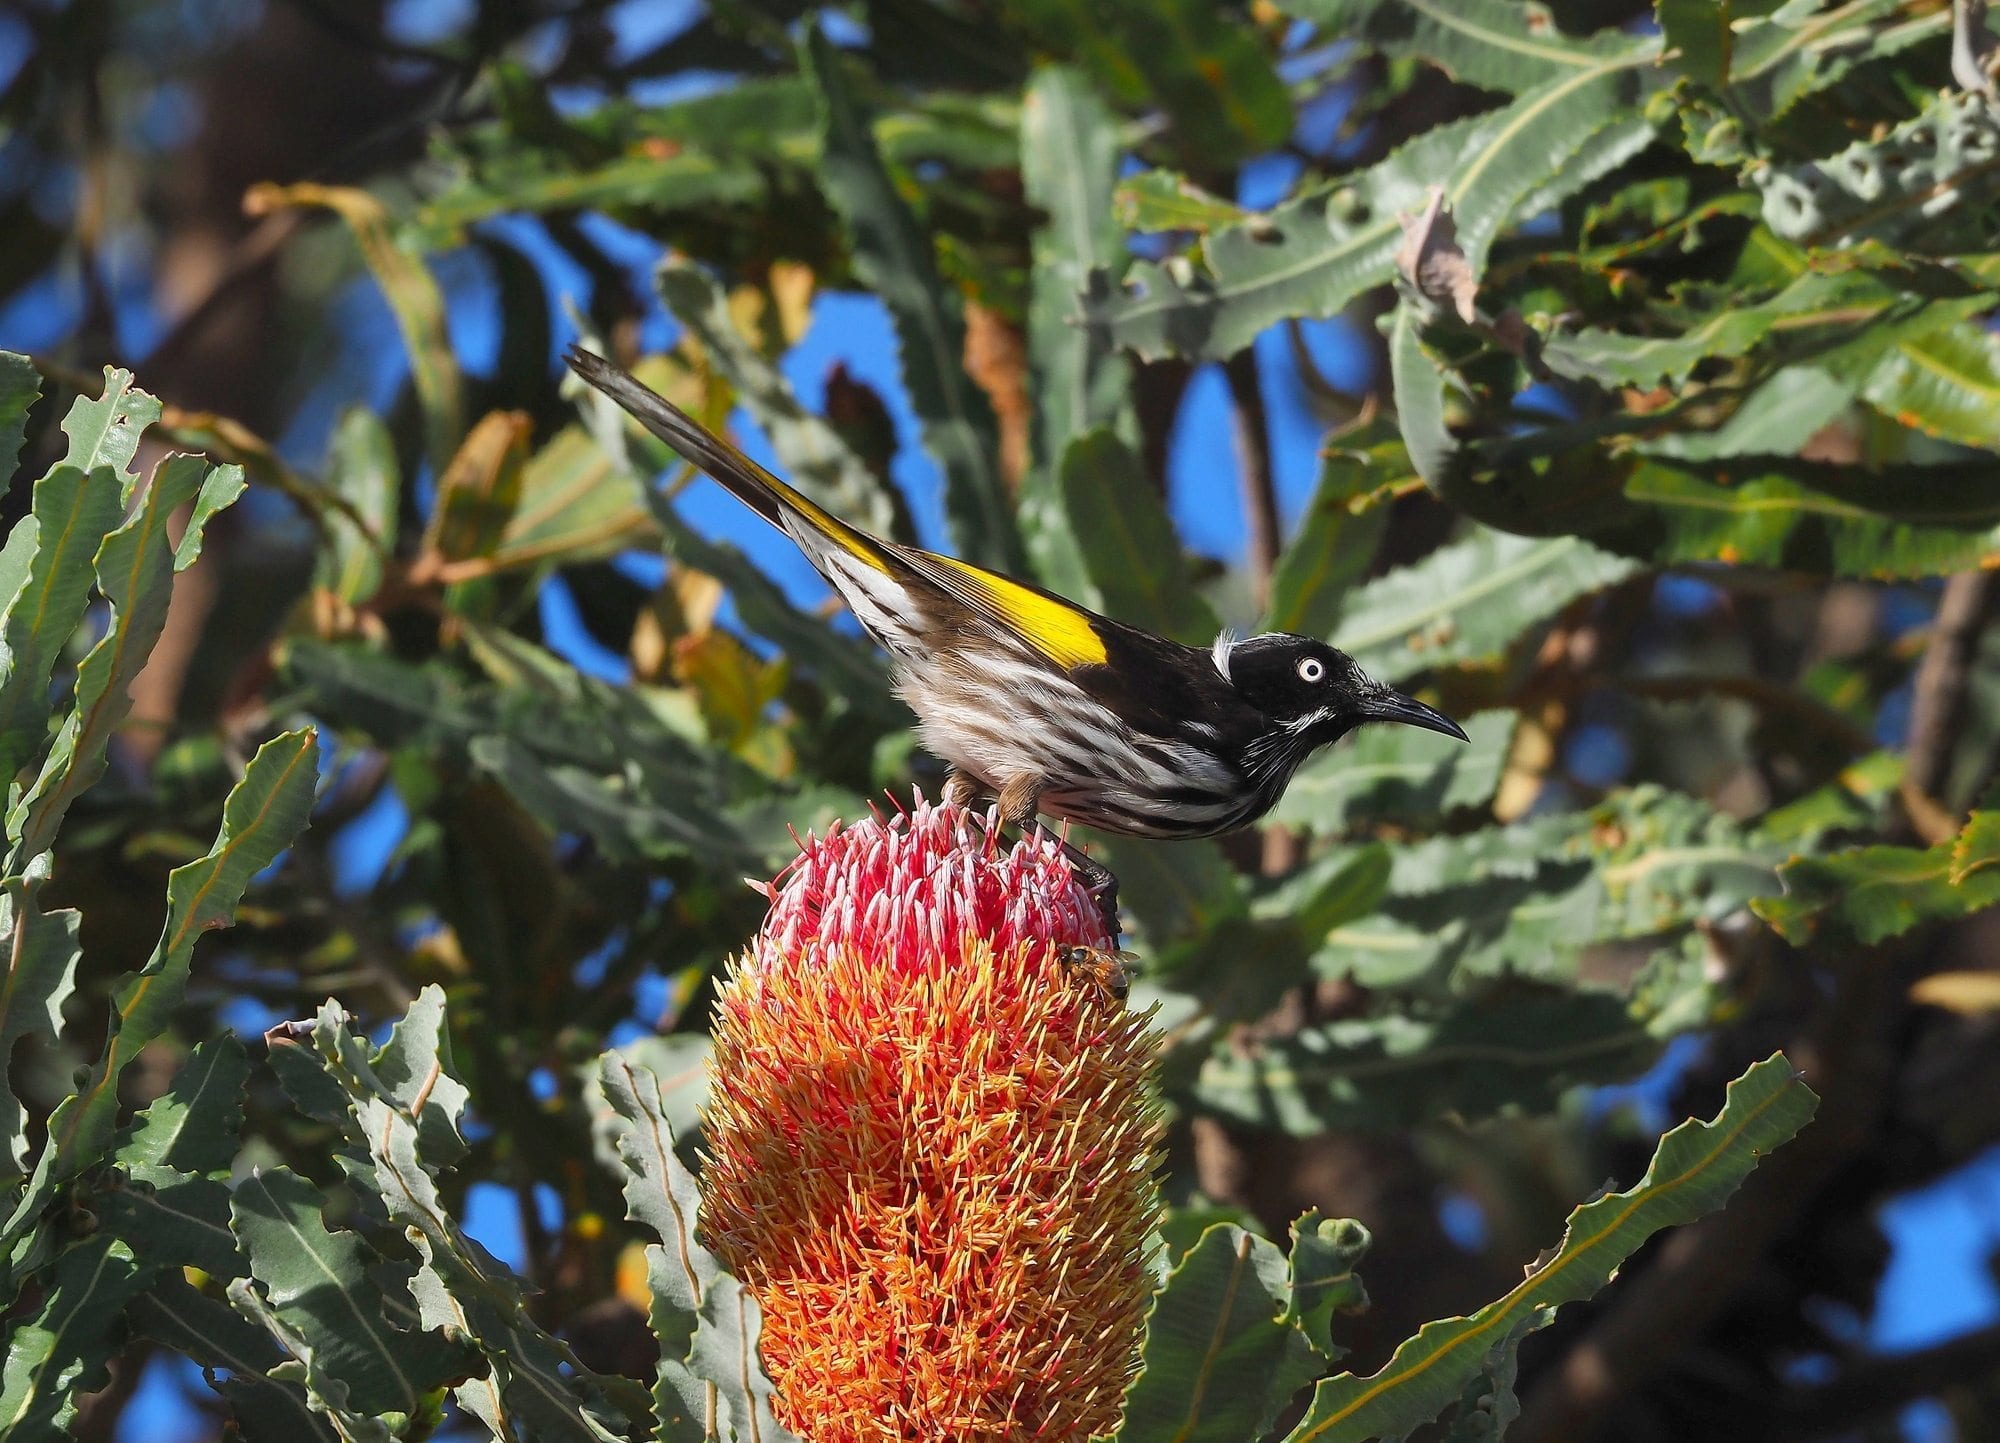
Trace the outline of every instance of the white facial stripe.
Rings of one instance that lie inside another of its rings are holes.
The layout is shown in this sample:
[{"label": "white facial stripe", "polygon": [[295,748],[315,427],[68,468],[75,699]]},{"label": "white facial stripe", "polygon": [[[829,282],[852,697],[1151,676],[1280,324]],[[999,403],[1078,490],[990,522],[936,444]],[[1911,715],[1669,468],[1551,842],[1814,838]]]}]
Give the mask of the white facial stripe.
[{"label": "white facial stripe", "polygon": [[1332,720],[1335,716],[1335,709],[1331,707],[1321,707],[1300,717],[1281,723],[1286,730],[1295,734],[1303,732],[1320,723]]}]

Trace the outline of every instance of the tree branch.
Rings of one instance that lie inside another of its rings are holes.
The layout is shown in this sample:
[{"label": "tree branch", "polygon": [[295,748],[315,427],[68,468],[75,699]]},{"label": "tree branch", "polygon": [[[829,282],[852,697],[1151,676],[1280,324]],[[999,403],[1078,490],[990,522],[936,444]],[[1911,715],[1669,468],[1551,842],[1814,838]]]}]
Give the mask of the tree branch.
[{"label": "tree branch", "polygon": [[1238,461],[1246,523],[1249,535],[1248,558],[1253,600],[1260,612],[1268,608],[1271,577],[1281,549],[1282,535],[1275,492],[1275,479],[1268,432],[1268,417],[1253,350],[1245,349],[1228,358],[1222,365],[1231,399],[1232,432]]},{"label": "tree branch", "polygon": [[1934,844],[1956,829],[1955,821],[1937,797],[1948,778],[1953,750],[1964,714],[1968,685],[1991,593],[1991,575],[1983,570],[1957,574],[1947,580],[1914,686],[1903,788],[1906,815],[1912,830]]}]

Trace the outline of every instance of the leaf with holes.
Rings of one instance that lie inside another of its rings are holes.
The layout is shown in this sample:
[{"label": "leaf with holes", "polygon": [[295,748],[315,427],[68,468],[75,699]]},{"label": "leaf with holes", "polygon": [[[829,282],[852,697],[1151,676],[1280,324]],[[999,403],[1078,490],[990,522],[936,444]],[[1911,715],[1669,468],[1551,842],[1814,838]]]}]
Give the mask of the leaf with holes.
[{"label": "leaf with holes", "polygon": [[1575,537],[1527,538],[1481,528],[1412,565],[1390,573],[1353,591],[1332,641],[1376,679],[1394,683],[1425,668],[1482,660],[1499,655],[1523,632],[1579,598],[1625,579],[1638,568],[1630,560],[1604,552]]}]

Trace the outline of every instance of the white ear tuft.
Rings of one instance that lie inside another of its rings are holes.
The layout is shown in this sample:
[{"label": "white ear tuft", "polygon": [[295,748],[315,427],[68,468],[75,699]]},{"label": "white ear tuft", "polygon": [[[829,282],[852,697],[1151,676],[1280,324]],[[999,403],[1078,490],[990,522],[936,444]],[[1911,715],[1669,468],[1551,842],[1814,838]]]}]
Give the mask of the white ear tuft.
[{"label": "white ear tuft", "polygon": [[1240,639],[1233,630],[1224,628],[1218,635],[1212,647],[1212,659],[1218,671],[1226,681],[1233,681],[1230,669],[1230,654]]}]

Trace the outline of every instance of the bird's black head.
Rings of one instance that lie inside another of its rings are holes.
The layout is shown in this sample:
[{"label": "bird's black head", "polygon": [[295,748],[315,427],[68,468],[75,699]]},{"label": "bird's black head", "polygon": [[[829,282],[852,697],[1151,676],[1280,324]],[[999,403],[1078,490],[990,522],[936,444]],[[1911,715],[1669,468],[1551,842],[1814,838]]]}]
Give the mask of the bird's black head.
[{"label": "bird's black head", "polygon": [[1359,725],[1373,721],[1392,721],[1436,731],[1463,741],[1467,736],[1455,722],[1427,706],[1366,676],[1347,654],[1313,638],[1275,632],[1238,640],[1225,638],[1216,642],[1215,661],[1240,698],[1263,714],[1279,732],[1295,742],[1301,752],[1332,742]]}]

